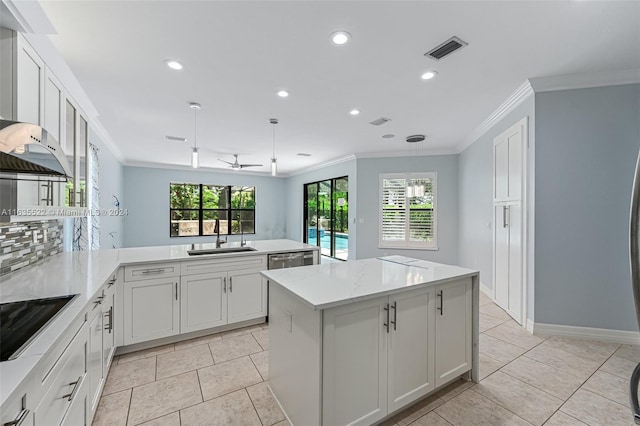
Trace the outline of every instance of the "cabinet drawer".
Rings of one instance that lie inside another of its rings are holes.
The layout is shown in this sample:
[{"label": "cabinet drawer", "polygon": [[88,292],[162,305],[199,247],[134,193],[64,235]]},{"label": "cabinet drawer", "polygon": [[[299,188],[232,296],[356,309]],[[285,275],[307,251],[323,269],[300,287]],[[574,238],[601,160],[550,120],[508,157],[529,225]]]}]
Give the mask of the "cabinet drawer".
[{"label": "cabinet drawer", "polygon": [[254,270],[258,271],[267,269],[267,256],[261,255],[244,256],[228,258],[200,260],[194,261],[188,261],[182,262],[181,269],[181,275],[189,275],[225,271],[248,270]]},{"label": "cabinet drawer", "polygon": [[83,383],[86,378],[85,371],[86,336],[87,332],[86,327],[83,327],[76,335],[50,374],[51,381],[51,385],[45,393],[35,413],[35,424],[60,424],[65,414]]},{"label": "cabinet drawer", "polygon": [[150,264],[129,266],[125,266],[125,281],[135,281],[159,278],[180,276],[180,262],[174,262],[172,263],[168,263]]}]

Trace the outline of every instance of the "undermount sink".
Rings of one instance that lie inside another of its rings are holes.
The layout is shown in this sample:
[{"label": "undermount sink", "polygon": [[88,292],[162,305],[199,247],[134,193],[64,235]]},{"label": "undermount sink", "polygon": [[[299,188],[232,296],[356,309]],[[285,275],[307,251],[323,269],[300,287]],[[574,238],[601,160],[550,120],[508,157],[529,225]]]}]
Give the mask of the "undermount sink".
[{"label": "undermount sink", "polygon": [[192,256],[197,255],[206,255],[217,254],[234,253],[245,252],[256,251],[256,249],[251,247],[223,247],[219,248],[196,249],[188,250],[187,253]]}]

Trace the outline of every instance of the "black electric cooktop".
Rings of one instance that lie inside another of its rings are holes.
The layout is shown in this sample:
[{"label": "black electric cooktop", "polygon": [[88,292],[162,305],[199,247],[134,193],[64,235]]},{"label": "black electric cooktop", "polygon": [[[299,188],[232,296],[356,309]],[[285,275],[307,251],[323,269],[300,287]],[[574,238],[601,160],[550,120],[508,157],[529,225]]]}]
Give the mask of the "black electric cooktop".
[{"label": "black electric cooktop", "polygon": [[22,301],[0,304],[0,361],[5,361],[16,358],[33,338],[35,338],[39,331],[59,313],[76,295],[67,295],[56,297]]}]

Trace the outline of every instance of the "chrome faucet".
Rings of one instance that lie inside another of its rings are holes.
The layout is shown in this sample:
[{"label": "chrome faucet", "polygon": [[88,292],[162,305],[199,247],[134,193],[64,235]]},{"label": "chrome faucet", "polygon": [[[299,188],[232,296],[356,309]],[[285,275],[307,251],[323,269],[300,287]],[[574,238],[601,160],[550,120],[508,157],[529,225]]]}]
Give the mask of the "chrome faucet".
[{"label": "chrome faucet", "polygon": [[243,233],[242,222],[240,221],[239,223],[241,235],[241,247],[244,247],[246,245],[246,241],[244,239]]},{"label": "chrome faucet", "polygon": [[221,240],[220,237],[220,232],[219,219],[216,219],[215,226],[215,231],[217,236],[216,243],[216,248],[220,248],[221,246],[221,244],[225,244],[227,242],[226,238],[225,240]]}]

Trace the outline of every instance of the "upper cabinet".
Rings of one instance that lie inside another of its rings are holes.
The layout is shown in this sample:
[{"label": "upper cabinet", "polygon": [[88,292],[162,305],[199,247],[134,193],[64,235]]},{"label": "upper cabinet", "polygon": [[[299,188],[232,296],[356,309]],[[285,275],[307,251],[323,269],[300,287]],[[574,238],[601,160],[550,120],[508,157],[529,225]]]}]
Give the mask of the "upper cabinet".
[{"label": "upper cabinet", "polygon": [[495,139],[493,151],[494,171],[494,202],[516,201],[521,200],[523,191],[522,186],[523,151],[526,147],[527,139],[527,119],[525,118],[514,125]]},{"label": "upper cabinet", "polygon": [[[0,80],[0,115],[5,119],[41,125],[60,144],[70,166],[71,179],[62,182],[60,178],[25,175],[20,175],[21,180],[17,181],[17,193],[15,205],[9,207],[23,210],[38,207],[87,207],[88,160],[87,162],[89,120],[77,103],[66,91],[62,84],[27,41],[22,34],[6,29],[0,29],[0,59],[3,64]],[[43,148],[29,145],[28,149]],[[18,216],[10,220],[21,220]]]}]

